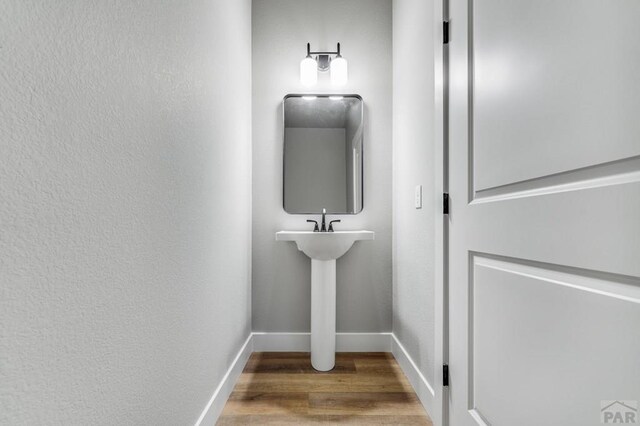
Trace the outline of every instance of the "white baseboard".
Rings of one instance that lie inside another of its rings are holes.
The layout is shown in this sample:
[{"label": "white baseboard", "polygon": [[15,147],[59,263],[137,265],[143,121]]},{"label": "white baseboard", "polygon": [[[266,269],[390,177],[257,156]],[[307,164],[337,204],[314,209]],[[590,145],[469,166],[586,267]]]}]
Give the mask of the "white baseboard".
[{"label": "white baseboard", "polygon": [[[254,351],[261,352],[265,351],[284,352],[288,351],[297,352],[310,352],[310,333],[284,333],[262,332],[253,332],[253,343]],[[336,333],[336,351],[343,352],[391,352],[391,333]]]},{"label": "white baseboard", "polygon": [[226,403],[231,393],[253,350],[253,335],[250,334],[238,353],[210,399],[207,405],[196,422],[195,426],[214,426]]},{"label": "white baseboard", "polygon": [[433,387],[420,371],[415,363],[396,336],[392,333],[392,353],[405,375],[408,379],[421,402],[427,412],[431,413],[435,412],[435,392]]}]

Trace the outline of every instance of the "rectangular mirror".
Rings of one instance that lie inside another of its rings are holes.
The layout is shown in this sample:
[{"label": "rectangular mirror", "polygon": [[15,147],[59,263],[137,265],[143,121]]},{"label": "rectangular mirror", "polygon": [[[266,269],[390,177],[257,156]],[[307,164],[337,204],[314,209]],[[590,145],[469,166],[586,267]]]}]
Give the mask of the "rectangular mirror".
[{"label": "rectangular mirror", "polygon": [[283,202],[285,211],[292,214],[319,214],[324,207],[329,214],[357,214],[363,209],[363,99],[357,95],[286,95],[283,102],[284,114],[284,163]]}]

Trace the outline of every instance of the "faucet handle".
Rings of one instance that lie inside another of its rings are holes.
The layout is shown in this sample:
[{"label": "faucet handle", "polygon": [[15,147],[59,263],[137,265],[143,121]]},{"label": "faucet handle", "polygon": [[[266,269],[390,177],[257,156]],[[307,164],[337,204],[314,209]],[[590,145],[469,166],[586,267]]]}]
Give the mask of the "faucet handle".
[{"label": "faucet handle", "polygon": [[332,220],[331,222],[330,220],[328,232],[334,232],[333,225],[334,222],[338,222],[338,223],[342,221],[340,220]]},{"label": "faucet handle", "polygon": [[306,220],[306,222],[311,222],[315,224],[314,226],[314,230],[312,231],[316,232],[319,232],[319,229],[318,222],[314,220]]}]

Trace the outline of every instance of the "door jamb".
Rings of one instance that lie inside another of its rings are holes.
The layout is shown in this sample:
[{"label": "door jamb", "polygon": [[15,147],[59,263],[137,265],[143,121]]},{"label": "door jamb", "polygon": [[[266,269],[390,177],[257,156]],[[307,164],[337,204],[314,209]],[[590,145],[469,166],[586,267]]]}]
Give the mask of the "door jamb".
[{"label": "door jamb", "polygon": [[444,426],[449,426],[449,387],[444,385],[445,366],[449,364],[449,299],[448,295],[449,283],[449,258],[448,254],[449,226],[449,215],[444,213],[442,207],[442,194],[449,192],[449,161],[448,146],[449,140],[448,123],[449,115],[448,111],[449,93],[449,68],[448,45],[444,43],[444,21],[449,22],[449,0],[434,1],[434,67],[435,85],[434,89],[435,99],[435,122],[434,130],[435,152],[435,189],[438,202],[434,203],[436,207],[435,252],[435,313],[436,319],[435,340],[436,382],[442,387],[440,392],[436,392],[436,397],[440,397],[440,419],[434,419],[434,423]]}]

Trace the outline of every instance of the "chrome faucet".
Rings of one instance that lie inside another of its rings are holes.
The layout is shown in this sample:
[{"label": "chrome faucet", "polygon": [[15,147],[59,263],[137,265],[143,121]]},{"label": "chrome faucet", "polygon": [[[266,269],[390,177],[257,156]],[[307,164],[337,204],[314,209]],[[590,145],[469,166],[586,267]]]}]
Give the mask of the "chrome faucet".
[{"label": "chrome faucet", "polygon": [[326,208],[323,208],[322,211],[322,215],[320,232],[325,232],[327,231],[325,219],[326,215]]}]

